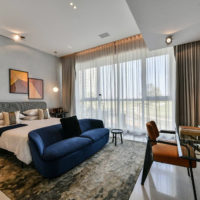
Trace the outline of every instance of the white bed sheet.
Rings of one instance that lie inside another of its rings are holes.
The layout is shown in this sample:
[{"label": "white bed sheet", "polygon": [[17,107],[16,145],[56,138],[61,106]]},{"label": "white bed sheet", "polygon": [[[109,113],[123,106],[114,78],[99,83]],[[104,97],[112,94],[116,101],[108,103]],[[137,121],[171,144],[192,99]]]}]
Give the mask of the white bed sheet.
[{"label": "white bed sheet", "polygon": [[1,136],[0,137],[0,148],[7,150],[14,153],[19,160],[27,164],[30,164],[32,160],[32,159],[28,142],[28,135],[30,131],[40,128],[53,125],[58,124],[60,123],[60,119],[56,118],[49,118],[51,119],[40,120],[26,121],[28,120],[21,121],[21,123],[26,124],[28,124],[28,126],[26,126],[10,130],[3,132]]}]

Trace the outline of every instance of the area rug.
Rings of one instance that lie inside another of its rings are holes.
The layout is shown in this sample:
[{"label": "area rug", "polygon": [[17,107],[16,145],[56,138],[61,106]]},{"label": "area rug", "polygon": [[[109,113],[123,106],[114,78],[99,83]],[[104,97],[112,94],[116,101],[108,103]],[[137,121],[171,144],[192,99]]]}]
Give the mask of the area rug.
[{"label": "area rug", "polygon": [[0,151],[0,190],[8,196],[12,200],[128,200],[138,177],[143,164],[145,149],[145,144],[131,141],[124,141],[124,143],[116,146],[112,143],[109,142],[102,150],[78,166],[74,168],[60,177],[53,179],[48,179],[44,178],[36,171],[32,165],[21,167],[21,163],[12,154],[5,151]]}]

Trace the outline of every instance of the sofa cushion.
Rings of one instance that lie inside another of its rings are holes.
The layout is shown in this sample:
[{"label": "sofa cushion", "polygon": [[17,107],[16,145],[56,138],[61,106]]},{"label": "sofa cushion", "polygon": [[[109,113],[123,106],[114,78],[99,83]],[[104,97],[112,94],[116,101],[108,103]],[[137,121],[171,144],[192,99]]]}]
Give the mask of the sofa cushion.
[{"label": "sofa cushion", "polygon": [[82,119],[80,120],[79,121],[80,127],[82,131],[83,132],[94,129],[99,128],[104,128],[104,125],[102,120],[94,119]]},{"label": "sofa cushion", "polygon": [[64,118],[60,120],[63,128],[64,130],[65,136],[64,134],[65,138],[69,138],[74,137],[81,135],[81,130],[78,120],[76,116],[74,116],[72,117]]},{"label": "sofa cushion", "polygon": [[78,137],[74,137],[72,138],[66,139],[58,142],[49,146],[44,150],[43,157],[44,160],[54,160],[67,155],[80,149],[86,146],[91,143],[92,143],[92,140],[88,138]]},{"label": "sofa cushion", "polygon": [[99,128],[91,130],[90,130],[82,133],[80,136],[81,137],[89,138],[93,140],[93,141],[97,141],[98,140],[107,134],[109,134],[109,129],[105,128]]}]

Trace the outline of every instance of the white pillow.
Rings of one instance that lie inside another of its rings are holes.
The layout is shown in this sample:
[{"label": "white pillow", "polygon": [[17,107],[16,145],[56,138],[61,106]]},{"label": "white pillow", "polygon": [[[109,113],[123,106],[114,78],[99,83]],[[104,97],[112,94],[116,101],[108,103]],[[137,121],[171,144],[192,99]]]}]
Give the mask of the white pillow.
[{"label": "white pillow", "polygon": [[1,111],[0,116],[0,120],[3,120],[3,113]]},{"label": "white pillow", "polygon": [[25,114],[24,116],[21,112],[19,115],[20,120],[21,119],[25,118]]},{"label": "white pillow", "polygon": [[20,119],[20,111],[16,111],[15,114],[16,120],[16,124],[19,124],[21,122]]},{"label": "white pillow", "polygon": [[38,116],[38,109],[29,109],[31,110],[27,110],[22,113],[28,116]]},{"label": "white pillow", "polygon": [[0,126],[3,126],[4,124],[4,120],[0,120]]},{"label": "white pillow", "polygon": [[24,120],[28,120],[30,121],[34,120],[38,120],[39,119],[38,116],[26,116],[22,119]]},{"label": "white pillow", "polygon": [[50,116],[49,109],[44,109],[43,111],[44,115],[44,119],[50,119]]}]

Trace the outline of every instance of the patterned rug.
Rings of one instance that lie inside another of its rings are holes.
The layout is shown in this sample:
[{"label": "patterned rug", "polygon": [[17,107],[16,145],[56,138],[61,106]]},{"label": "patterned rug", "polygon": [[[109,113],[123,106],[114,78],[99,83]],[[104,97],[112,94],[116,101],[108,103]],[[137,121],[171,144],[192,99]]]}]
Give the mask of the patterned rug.
[{"label": "patterned rug", "polygon": [[115,147],[113,143],[109,143],[100,151],[89,159],[60,177],[53,179],[46,179],[39,175],[32,165],[21,167],[21,163],[12,154],[2,150],[0,152],[0,190],[6,194],[11,200],[128,200],[138,177],[143,164],[145,149],[145,144],[131,141],[124,141],[124,144],[119,144]]}]

